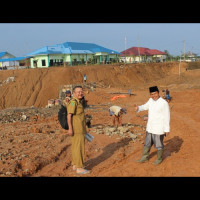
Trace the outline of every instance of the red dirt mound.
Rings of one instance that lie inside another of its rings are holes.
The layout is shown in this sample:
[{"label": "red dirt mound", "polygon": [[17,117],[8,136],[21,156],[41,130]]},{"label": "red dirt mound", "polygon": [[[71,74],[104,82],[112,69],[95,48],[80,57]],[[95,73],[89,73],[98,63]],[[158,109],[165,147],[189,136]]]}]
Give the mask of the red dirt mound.
[{"label": "red dirt mound", "polygon": [[[121,88],[141,88],[148,84],[156,84],[154,82],[162,79],[174,74],[178,74],[178,63],[152,63],[150,64],[128,64],[124,65],[120,64],[114,65],[108,65],[73,67],[68,67],[64,68],[58,67],[43,69],[28,69],[14,70],[0,71],[0,109],[23,106],[45,107],[47,105],[48,99],[54,99],[58,98],[60,86],[62,85],[69,84],[83,83],[83,75],[87,73],[87,81],[100,83],[106,86]],[[185,71],[185,65],[183,62],[182,66],[183,70]],[[10,77],[14,77],[14,81],[8,78]]]}]

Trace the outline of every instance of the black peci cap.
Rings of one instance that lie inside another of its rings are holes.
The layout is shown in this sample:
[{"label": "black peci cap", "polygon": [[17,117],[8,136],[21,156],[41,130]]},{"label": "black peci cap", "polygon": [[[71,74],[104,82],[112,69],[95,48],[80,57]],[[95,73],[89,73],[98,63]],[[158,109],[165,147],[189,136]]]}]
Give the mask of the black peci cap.
[{"label": "black peci cap", "polygon": [[150,93],[158,91],[156,92],[160,92],[159,91],[157,86],[152,86],[154,87],[149,87],[149,91]]}]

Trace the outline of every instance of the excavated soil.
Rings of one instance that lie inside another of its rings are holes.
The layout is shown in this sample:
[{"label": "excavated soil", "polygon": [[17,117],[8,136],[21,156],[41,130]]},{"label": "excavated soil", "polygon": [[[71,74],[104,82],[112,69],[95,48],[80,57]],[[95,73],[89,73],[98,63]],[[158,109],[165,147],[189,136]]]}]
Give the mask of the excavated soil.
[{"label": "excavated soil", "polygon": [[[200,99],[200,70],[196,69],[186,71],[187,63],[181,63],[181,73],[179,76],[179,63],[152,63],[150,64],[120,64],[103,66],[79,66],[62,68],[58,67],[43,69],[29,69],[0,71],[0,176],[5,177],[20,177],[24,176],[33,177],[77,177],[81,176],[88,177],[178,177],[197,177],[200,173],[199,163],[200,141],[199,133],[200,127],[200,107],[199,103]],[[78,175],[72,170],[71,163],[71,139],[61,127],[58,121],[57,116],[59,106],[55,106],[51,108],[45,108],[49,99],[54,99],[58,98],[60,85],[83,83],[83,75],[87,73],[87,82],[94,82],[98,83],[94,91],[85,88],[85,97],[88,101],[88,108],[84,111],[92,117],[91,126],[87,131],[94,136],[92,143],[86,140],[85,163],[86,168],[91,170],[91,173],[86,175]],[[163,154],[163,161],[160,165],[156,166],[152,163],[156,158],[156,151],[154,147],[151,149],[149,161],[143,164],[135,162],[141,157],[142,150],[144,142],[146,122],[142,118],[147,112],[134,113],[134,104],[143,104],[149,99],[148,87],[158,85],[161,94],[163,89],[169,88],[173,100],[169,103],[171,114],[171,130],[170,135],[164,138],[165,150]],[[127,114],[123,116],[123,131],[107,132],[112,123],[107,109],[112,105],[118,105],[127,109]],[[132,95],[125,94],[126,98],[118,98],[112,101],[111,98],[114,97],[116,92],[127,93],[130,88]]]}]

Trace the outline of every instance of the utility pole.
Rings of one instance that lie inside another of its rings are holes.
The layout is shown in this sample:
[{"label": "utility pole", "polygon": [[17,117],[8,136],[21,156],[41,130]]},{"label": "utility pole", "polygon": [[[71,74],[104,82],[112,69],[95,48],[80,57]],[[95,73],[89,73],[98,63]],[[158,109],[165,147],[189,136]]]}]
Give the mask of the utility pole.
[{"label": "utility pole", "polygon": [[125,64],[126,62],[126,35],[125,37]]},{"label": "utility pole", "polygon": [[140,61],[140,47],[139,34],[138,37],[138,49],[139,59],[139,63]]},{"label": "utility pole", "polygon": [[184,41],[184,62],[185,60],[185,39]]},{"label": "utility pole", "polygon": [[180,77],[181,67],[181,55],[182,51],[180,54],[180,56],[179,69],[179,75]]}]

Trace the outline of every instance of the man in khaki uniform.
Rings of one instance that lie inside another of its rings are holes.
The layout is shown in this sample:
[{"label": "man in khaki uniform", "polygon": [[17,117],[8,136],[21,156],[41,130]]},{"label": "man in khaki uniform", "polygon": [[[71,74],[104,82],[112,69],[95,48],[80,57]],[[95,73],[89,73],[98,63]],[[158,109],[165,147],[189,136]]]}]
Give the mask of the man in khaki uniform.
[{"label": "man in khaki uniform", "polygon": [[84,164],[85,150],[85,144],[86,124],[85,115],[83,106],[81,102],[81,100],[83,97],[83,88],[80,86],[76,86],[73,90],[73,97],[70,101],[67,106],[68,115],[67,116],[68,124],[69,126],[68,135],[73,136],[71,137],[72,145],[72,150],[71,148],[72,154],[72,161],[73,169],[74,171],[75,169],[78,174],[85,174],[90,172],[86,169],[84,169],[83,162]]}]

